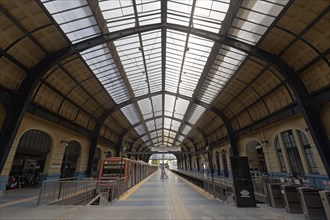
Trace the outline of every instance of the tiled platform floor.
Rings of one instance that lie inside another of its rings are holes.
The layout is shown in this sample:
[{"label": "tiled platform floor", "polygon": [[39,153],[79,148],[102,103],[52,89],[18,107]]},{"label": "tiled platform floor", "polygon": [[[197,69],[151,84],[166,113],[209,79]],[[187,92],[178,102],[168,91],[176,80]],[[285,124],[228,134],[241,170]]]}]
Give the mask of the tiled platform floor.
[{"label": "tiled platform floor", "polygon": [[97,220],[114,219],[131,220],[129,219],[157,220],[183,219],[214,220],[237,220],[273,220],[277,219],[286,220],[304,220],[303,214],[289,214],[283,209],[276,209],[263,204],[258,204],[256,208],[238,208],[231,204],[224,203],[215,199],[211,199],[191,187],[177,176],[169,171],[167,171],[168,179],[160,180],[160,171],[159,171],[154,175],[126,199],[118,201],[111,206],[42,206],[38,207],[32,206],[7,206],[0,209],[0,217],[2,220],[9,219],[55,219],[59,220],[72,219],[80,220],[89,219]]}]

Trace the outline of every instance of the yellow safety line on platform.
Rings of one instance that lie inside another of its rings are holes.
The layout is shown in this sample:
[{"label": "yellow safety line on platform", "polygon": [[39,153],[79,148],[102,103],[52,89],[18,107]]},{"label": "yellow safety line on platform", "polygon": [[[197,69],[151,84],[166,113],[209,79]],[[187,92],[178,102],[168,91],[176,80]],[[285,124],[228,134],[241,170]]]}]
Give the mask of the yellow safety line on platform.
[{"label": "yellow safety line on platform", "polygon": [[0,208],[1,208],[13,205],[20,203],[21,203],[33,200],[38,198],[38,196],[32,196],[34,197],[30,197],[22,199],[9,202],[1,204],[0,203]]},{"label": "yellow safety line on platform", "polygon": [[138,189],[148,180],[154,175],[158,172],[157,171],[155,172],[140,182],[133,187],[129,190],[128,189],[127,193],[120,198],[119,201],[123,201],[127,199],[130,196]]},{"label": "yellow safety line on platform", "polygon": [[187,184],[196,191],[198,192],[204,196],[208,199],[211,200],[215,200],[215,198],[209,195],[207,194],[209,193],[205,193],[205,191],[199,187],[192,183],[182,177],[178,175],[173,172],[172,173],[176,175],[179,179]]},{"label": "yellow safety line on platform", "polygon": [[168,184],[168,188],[170,197],[172,199],[170,199],[172,210],[174,215],[173,218],[170,217],[170,219],[187,219],[192,219],[192,218],[189,212],[186,207],[184,202],[180,194],[178,193],[177,186],[176,184]]}]

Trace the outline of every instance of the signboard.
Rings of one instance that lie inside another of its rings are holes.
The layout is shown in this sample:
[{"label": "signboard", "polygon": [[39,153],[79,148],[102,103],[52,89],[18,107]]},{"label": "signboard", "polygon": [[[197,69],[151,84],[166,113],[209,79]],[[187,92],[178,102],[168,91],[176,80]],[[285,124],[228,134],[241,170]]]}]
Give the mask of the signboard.
[{"label": "signboard", "polygon": [[247,157],[230,157],[231,161],[234,187],[235,195],[235,200],[236,206],[241,207],[256,207],[256,200],[255,200],[253,184],[249,170],[249,166]]},{"label": "signboard", "polygon": [[151,147],[151,151],[154,152],[176,152],[181,151],[181,147],[168,147],[163,146],[159,147]]},{"label": "signboard", "polygon": [[54,169],[60,169],[61,168],[61,164],[59,163],[53,163],[52,165],[51,163],[51,168]]}]

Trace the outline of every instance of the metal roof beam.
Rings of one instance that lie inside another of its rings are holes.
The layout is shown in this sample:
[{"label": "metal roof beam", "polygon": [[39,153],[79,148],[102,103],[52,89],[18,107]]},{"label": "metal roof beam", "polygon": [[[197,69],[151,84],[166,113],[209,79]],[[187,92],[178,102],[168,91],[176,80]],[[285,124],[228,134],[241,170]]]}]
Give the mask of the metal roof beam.
[{"label": "metal roof beam", "polygon": [[[183,26],[175,24],[163,24],[155,24],[131,28],[103,35],[89,39],[68,47],[64,48],[49,55],[45,58],[32,69],[21,85],[20,90],[24,96],[25,103],[24,106],[17,106],[18,110],[15,115],[19,114],[16,120],[14,117],[6,117],[9,121],[4,123],[11,128],[0,132],[0,138],[4,140],[3,144],[5,149],[9,149],[17,132],[17,130],[27,106],[31,99],[31,96],[36,86],[40,79],[46,71],[59,61],[71,55],[101,44],[106,42],[113,41],[120,38],[134,34],[159,29],[164,27],[170,29],[184,32],[192,34],[219,42],[245,52],[267,62],[280,72],[287,80],[293,91],[296,99],[299,105],[303,110],[304,116],[321,157],[321,158],[325,165],[328,175],[330,175],[330,144],[327,138],[325,130],[317,111],[313,111],[307,89],[302,81],[292,68],[277,56],[266,51],[235,39],[229,37],[198,29]],[[0,163],[0,170],[2,170],[6,157],[8,156],[9,150],[5,150],[2,155]],[[315,115],[318,119],[314,120]],[[4,134],[8,132],[11,135]],[[228,133],[233,132],[228,130]]]}]

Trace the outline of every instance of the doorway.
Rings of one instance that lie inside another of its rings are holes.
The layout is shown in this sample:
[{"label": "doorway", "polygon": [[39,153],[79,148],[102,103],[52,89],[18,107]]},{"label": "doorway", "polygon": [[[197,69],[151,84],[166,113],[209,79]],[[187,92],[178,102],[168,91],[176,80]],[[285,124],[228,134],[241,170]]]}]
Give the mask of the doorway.
[{"label": "doorway", "polygon": [[267,169],[264,154],[263,150],[262,145],[260,142],[256,141],[250,141],[246,146],[246,155],[248,159],[249,165],[251,172],[258,175],[263,174],[267,174]]},{"label": "doorway", "polygon": [[63,157],[61,170],[61,174],[60,178],[70,178],[75,176],[75,173],[77,165],[78,158],[80,157],[81,148],[80,145],[77,141],[69,141],[67,144]]},{"label": "doorway", "polygon": [[6,189],[16,189],[18,188],[36,185],[40,182],[41,175],[44,171],[45,164],[47,156],[51,149],[51,140],[50,136],[46,133],[42,131],[34,129],[31,129],[23,134],[19,141],[19,142],[13,161],[6,186]]}]

